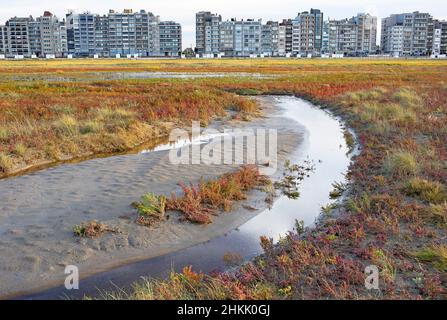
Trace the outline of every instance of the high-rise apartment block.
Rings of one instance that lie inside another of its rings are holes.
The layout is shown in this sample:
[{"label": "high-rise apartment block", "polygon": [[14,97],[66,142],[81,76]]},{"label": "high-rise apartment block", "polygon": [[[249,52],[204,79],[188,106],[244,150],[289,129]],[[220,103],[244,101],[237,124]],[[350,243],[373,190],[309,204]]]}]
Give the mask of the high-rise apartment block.
[{"label": "high-rise apartment block", "polygon": [[323,53],[352,55],[365,55],[375,53],[377,49],[376,43],[377,31],[377,18],[367,14],[360,13],[356,16],[349,19],[335,20],[330,19],[324,22],[323,31],[323,40],[322,51]]},{"label": "high-rise apartment block", "polygon": [[382,25],[381,46],[383,52],[397,56],[424,56],[430,54],[433,49],[434,22],[431,15],[427,13],[414,12],[412,13],[394,14],[386,18],[382,19]]},{"label": "high-rise apartment block", "polygon": [[164,21],[159,23],[159,40],[160,38],[159,44],[160,48],[159,51],[162,56],[169,57],[177,57],[181,55],[182,47],[182,32],[181,25],[173,21]]},{"label": "high-rise apartment block", "polygon": [[443,21],[435,20],[434,22],[433,43],[432,53],[434,56],[445,55],[447,54],[447,21]]},{"label": "high-rise apartment block", "polygon": [[220,26],[222,19],[220,15],[214,14],[210,12],[205,12],[203,11],[196,14],[196,47],[197,53],[202,54],[218,54],[220,51]]},{"label": "high-rise apartment block", "polygon": [[313,55],[321,53],[323,36],[323,13],[317,9],[311,9],[310,13],[306,11],[298,14],[296,18],[292,21],[293,25],[292,36],[292,53],[298,55]]},{"label": "high-rise apartment block", "polygon": [[261,53],[267,56],[279,56],[279,23],[274,21],[269,21],[264,25],[262,25],[261,40]]}]

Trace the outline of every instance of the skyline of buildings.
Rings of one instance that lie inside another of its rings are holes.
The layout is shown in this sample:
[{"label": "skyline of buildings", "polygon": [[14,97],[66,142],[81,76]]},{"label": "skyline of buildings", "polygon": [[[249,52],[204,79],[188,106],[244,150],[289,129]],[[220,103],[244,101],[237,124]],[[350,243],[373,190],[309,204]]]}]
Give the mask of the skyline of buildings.
[{"label": "skyline of buildings", "polygon": [[[222,15],[205,11],[196,12],[196,43],[195,54],[201,57],[240,57],[263,56],[294,57],[331,55],[344,56],[363,56],[380,53],[395,56],[408,56],[445,55],[447,48],[447,21],[436,20],[428,13],[419,12],[394,14],[382,19],[381,26],[378,26],[378,18],[367,13],[360,13],[353,17],[338,20],[327,18],[321,10],[312,8],[308,11],[299,12],[294,18],[286,18],[281,21],[268,21],[263,23],[262,19],[222,19]],[[27,17],[13,17],[0,26],[0,57],[37,57],[41,58],[72,57],[180,57],[182,52],[182,26],[174,21],[160,21],[160,17],[144,10],[136,11],[127,8],[120,13],[110,9],[107,14],[101,15],[88,12],[81,13],[69,12],[62,20],[47,11],[35,19],[31,16]]]}]

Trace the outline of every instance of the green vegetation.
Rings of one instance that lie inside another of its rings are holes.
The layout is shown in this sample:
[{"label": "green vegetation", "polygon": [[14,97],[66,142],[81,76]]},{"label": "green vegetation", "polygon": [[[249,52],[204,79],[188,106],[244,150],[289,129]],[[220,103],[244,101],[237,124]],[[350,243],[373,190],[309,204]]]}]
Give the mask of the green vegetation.
[{"label": "green vegetation", "polygon": [[83,237],[94,238],[102,236],[104,233],[109,232],[116,233],[120,231],[118,230],[110,227],[97,221],[90,221],[90,222],[77,225],[73,227],[73,232],[75,236],[79,237]]},{"label": "green vegetation", "polygon": [[441,183],[429,181],[424,179],[416,178],[411,178],[405,185],[403,189],[406,195],[411,196],[430,203],[437,204],[447,201],[447,195],[446,191],[444,187]]},{"label": "green vegetation", "polygon": [[443,245],[435,246],[428,247],[417,252],[413,254],[419,261],[432,264],[434,267],[440,271],[447,272],[447,246]]}]

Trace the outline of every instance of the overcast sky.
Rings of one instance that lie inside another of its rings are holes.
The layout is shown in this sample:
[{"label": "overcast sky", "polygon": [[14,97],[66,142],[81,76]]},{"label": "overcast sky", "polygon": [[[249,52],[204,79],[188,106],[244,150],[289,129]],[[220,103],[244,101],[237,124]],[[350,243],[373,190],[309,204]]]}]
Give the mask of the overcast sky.
[{"label": "overcast sky", "polygon": [[199,11],[210,11],[220,13],[224,20],[233,17],[246,19],[251,18],[262,18],[264,21],[295,17],[298,12],[309,10],[310,6],[321,9],[325,13],[325,18],[329,17],[338,19],[350,17],[359,12],[367,12],[382,18],[392,13],[412,12],[417,10],[431,13],[436,18],[447,19],[447,1],[439,0],[371,0],[366,1],[350,0],[316,0],[308,1],[286,0],[165,0],[77,0],[0,0],[0,24],[4,24],[11,16],[40,16],[44,10],[48,10],[60,17],[64,17],[69,8],[80,13],[87,10],[94,13],[103,14],[110,9],[121,11],[125,8],[137,10],[144,9],[160,16],[161,20],[173,20],[182,23],[184,48],[195,44],[195,13]]}]

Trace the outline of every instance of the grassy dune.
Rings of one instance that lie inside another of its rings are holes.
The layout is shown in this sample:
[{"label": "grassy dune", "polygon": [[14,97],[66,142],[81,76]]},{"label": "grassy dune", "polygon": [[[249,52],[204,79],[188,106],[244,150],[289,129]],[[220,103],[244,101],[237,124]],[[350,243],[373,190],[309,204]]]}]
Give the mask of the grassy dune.
[{"label": "grassy dune", "polygon": [[[392,299],[447,299],[446,254],[447,198],[447,62],[418,60],[261,60],[103,61],[75,60],[68,62],[26,62],[25,67],[16,62],[0,62],[0,76],[5,79],[0,86],[0,171],[40,159],[54,158],[54,152],[48,152],[47,148],[69,155],[91,151],[127,147],[123,140],[149,137],[165,123],[201,118],[205,121],[231,107],[245,112],[254,110],[256,106],[233,94],[292,94],[318,102],[344,118],[356,132],[363,149],[350,169],[350,195],[333,213],[327,210],[324,221],[312,230],[303,230],[299,226],[277,244],[266,238],[260,239],[265,253],[239,269],[235,274],[206,275],[187,267],[182,273],[174,273],[166,280],[139,282],[131,294],[123,296],[110,294],[109,298],[164,299],[303,299],[373,299],[377,298]],[[116,71],[235,72],[264,73],[276,76],[262,79],[237,77],[173,80],[84,81],[89,72],[111,72]],[[82,83],[24,81],[20,83],[10,80],[14,73],[31,77],[36,74],[61,74],[84,78]],[[377,265],[380,271],[380,291],[367,291],[364,285],[364,269],[370,265]],[[120,143],[110,142],[123,135],[129,138],[119,139]]]}]

